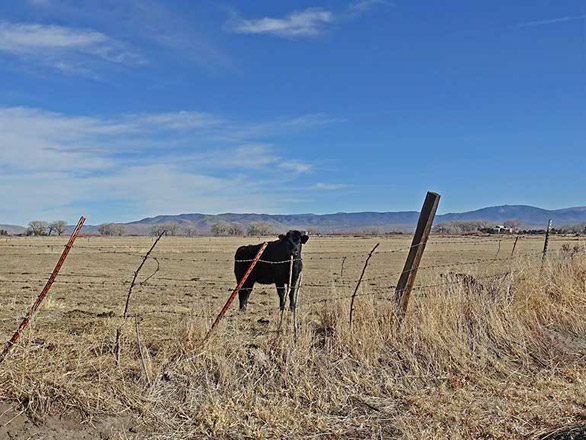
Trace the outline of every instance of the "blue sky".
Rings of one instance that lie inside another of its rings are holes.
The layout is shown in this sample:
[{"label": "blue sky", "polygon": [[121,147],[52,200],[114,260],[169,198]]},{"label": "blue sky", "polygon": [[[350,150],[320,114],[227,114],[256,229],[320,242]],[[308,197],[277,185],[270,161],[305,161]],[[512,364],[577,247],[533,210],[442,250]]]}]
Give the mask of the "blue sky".
[{"label": "blue sky", "polygon": [[93,224],[109,221],[127,221],[160,214],[238,212],[285,213],[418,210],[427,189],[442,193],[441,212],[469,210],[495,204],[530,204],[552,209],[586,204],[583,188],[586,184],[586,4],[583,0],[407,1],[362,0],[274,2],[111,0],[79,2],[75,0],[4,0],[0,7],[0,223],[25,223],[33,219],[76,219],[83,214]]}]

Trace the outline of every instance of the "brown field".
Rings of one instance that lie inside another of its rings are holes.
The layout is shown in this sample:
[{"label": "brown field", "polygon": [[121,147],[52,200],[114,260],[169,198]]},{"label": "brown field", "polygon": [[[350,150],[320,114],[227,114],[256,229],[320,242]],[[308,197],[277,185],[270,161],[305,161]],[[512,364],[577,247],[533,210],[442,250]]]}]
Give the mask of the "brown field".
[{"label": "brown field", "polygon": [[[584,238],[554,237],[550,245],[550,260],[539,275],[543,237],[521,237],[511,259],[514,237],[433,237],[428,244],[404,326],[398,331],[393,325],[392,294],[412,239],[406,235],[381,238],[312,237],[304,248],[304,271],[300,307],[300,335],[294,343],[291,314],[286,311],[280,332],[278,299],[274,286],[255,286],[245,315],[237,311],[237,299],[211,339],[200,349],[200,341],[234,287],[232,255],[239,245],[263,240],[251,238],[164,237],[153,253],[161,268],[147,283],[136,286],[129,309],[133,317],[125,326],[121,365],[116,367],[112,348],[133,273],[154,239],[80,237],[39,313],[0,368],[0,438],[20,439],[245,438],[403,438],[407,439],[538,438],[557,429],[586,423],[586,254],[561,259],[562,244],[585,245]],[[7,238],[0,241],[0,341],[8,340],[45,283],[68,238]],[[353,334],[348,325],[350,298],[367,254],[376,242],[382,243],[370,263],[359,293]],[[138,315],[139,327],[152,386],[146,386],[136,338],[134,315]],[[142,281],[155,271],[158,263],[149,259],[138,279]],[[474,275],[476,283],[465,282],[454,273]]]}]

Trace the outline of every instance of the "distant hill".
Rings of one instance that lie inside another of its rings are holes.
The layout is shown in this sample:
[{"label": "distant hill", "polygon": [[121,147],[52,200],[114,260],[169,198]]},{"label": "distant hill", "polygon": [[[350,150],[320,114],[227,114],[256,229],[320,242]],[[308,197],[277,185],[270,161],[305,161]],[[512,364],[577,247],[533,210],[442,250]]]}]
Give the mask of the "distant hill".
[{"label": "distant hill", "polygon": [[[386,231],[412,232],[415,228],[419,213],[415,211],[404,211],[400,212],[366,212],[325,214],[321,215],[313,214],[280,215],[258,214],[239,214],[229,213],[216,215],[196,214],[188,214],[161,216],[144,219],[126,224],[130,233],[137,233],[148,232],[153,225],[170,222],[176,222],[186,226],[195,226],[200,232],[207,233],[212,225],[219,220],[247,224],[254,221],[265,221],[273,223],[277,229],[284,230],[295,228],[302,229],[310,227],[314,227],[323,232],[357,232],[369,227],[379,227]],[[520,219],[524,228],[544,228],[549,219],[553,219],[556,226],[565,223],[580,223],[586,221],[586,207],[578,207],[555,210],[548,210],[525,205],[504,205],[500,206],[483,208],[478,210],[459,213],[449,213],[436,216],[436,223],[463,220],[485,220],[496,223],[501,223],[509,219]]]},{"label": "distant hill", "polygon": [[26,229],[27,228],[21,226],[13,225],[0,224],[0,230],[5,230],[10,234],[18,234],[23,233]]},{"label": "distant hill", "polygon": [[[209,233],[212,225],[220,220],[245,224],[257,221],[271,222],[277,230],[302,229],[313,227],[324,233],[339,232],[360,232],[369,227],[377,227],[387,232],[413,232],[419,213],[415,211],[403,211],[401,212],[366,212],[323,214],[298,214],[284,215],[228,213],[213,215],[195,213],[175,215],[162,215],[133,222],[125,223],[128,234],[144,235],[149,234],[154,225],[172,222],[178,223],[183,227],[195,227],[199,233]],[[548,210],[526,205],[503,205],[459,213],[449,213],[436,216],[436,223],[465,220],[485,220],[499,224],[509,219],[519,219],[525,229],[543,229],[550,218],[558,226],[565,223],[581,223],[586,221],[586,207],[578,207],[555,210]],[[27,228],[11,225],[0,225],[0,229],[5,229],[12,233],[22,233]],[[97,234],[97,226],[86,225],[82,231],[87,234]]]},{"label": "distant hill", "polygon": [[553,219],[555,225],[560,225],[566,223],[580,223],[586,220],[586,207],[578,207],[555,210],[547,210],[531,206],[523,205],[505,205],[493,207],[483,208],[478,210],[461,213],[450,213],[439,216],[437,221],[472,220],[485,220],[493,222],[500,223],[508,219],[518,219],[525,225],[529,227],[542,228],[546,225],[549,219]]},{"label": "distant hill", "polygon": [[228,213],[215,215],[197,214],[186,214],[170,216],[159,216],[125,224],[129,230],[136,233],[144,231],[150,231],[153,225],[171,222],[175,222],[185,226],[195,226],[198,231],[206,233],[210,231],[212,225],[220,220],[245,224],[258,221],[271,222],[278,230],[317,228],[323,232],[335,232],[362,231],[365,227],[378,226],[388,231],[410,231],[418,219],[418,212],[409,211],[407,212],[381,213],[374,212],[340,213],[319,215],[311,214],[276,215],[262,214],[242,214]]}]

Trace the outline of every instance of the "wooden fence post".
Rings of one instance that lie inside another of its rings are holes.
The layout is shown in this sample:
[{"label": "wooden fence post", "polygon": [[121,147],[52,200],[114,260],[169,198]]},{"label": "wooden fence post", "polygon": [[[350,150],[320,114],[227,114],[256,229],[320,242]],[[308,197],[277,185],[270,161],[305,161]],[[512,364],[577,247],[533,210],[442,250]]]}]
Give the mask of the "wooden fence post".
[{"label": "wooden fence post", "polygon": [[542,262],[545,262],[547,255],[550,235],[553,224],[553,220],[551,219],[550,219],[547,226],[545,238],[543,251],[542,258]]},{"label": "wooden fence post", "polygon": [[44,299],[47,295],[53,284],[69,253],[85,221],[85,217],[81,217],[68,242],[65,246],[61,256],[56,265],[45,286],[35,302],[31,307],[17,330],[8,342],[0,356],[0,363],[3,361],[20,336],[22,332],[28,325]]},{"label": "wooden fence post", "polygon": [[421,211],[409,254],[406,260],[405,265],[398,282],[395,292],[395,299],[398,322],[400,324],[406,312],[410,296],[416,277],[417,273],[425,248],[439,203],[440,195],[432,192],[428,192]]},{"label": "wooden fence post", "polygon": [[547,256],[550,235],[553,224],[553,220],[551,218],[548,222],[544,243],[543,251],[542,256],[542,261],[540,270],[540,274],[543,270],[543,269]]}]

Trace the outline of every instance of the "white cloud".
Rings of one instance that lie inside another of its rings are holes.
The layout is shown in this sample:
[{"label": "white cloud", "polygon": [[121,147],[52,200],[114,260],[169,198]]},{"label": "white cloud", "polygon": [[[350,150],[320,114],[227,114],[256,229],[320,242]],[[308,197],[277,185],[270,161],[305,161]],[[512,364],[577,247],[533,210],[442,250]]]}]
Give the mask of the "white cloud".
[{"label": "white cloud", "polygon": [[[113,220],[129,220],[162,213],[240,211],[279,211],[287,186],[299,176],[312,171],[314,164],[280,151],[272,142],[256,141],[262,135],[249,124],[232,121],[206,113],[189,111],[146,114],[128,114],[115,117],[75,116],[22,107],[0,108],[0,192],[4,196],[0,208],[0,223],[25,223],[34,218],[51,218],[66,217],[73,222],[79,214],[88,214],[92,223]],[[291,130],[307,130],[315,121],[310,115],[271,122],[252,124],[271,136]],[[111,212],[103,207],[113,203],[122,204],[120,212]]]},{"label": "white cloud", "polygon": [[294,174],[301,174],[309,172],[312,168],[312,165],[306,162],[295,160],[290,160],[279,163],[279,167]]},{"label": "white cloud", "polygon": [[308,8],[302,11],[295,11],[282,18],[265,17],[256,19],[246,19],[236,16],[224,27],[229,31],[242,34],[263,34],[289,38],[308,37],[315,37],[321,35],[330,26],[336,23],[355,19],[367,11],[377,6],[390,6],[394,4],[385,0],[361,0],[351,4],[343,10],[335,12],[321,8]]},{"label": "white cloud", "polygon": [[239,19],[229,26],[230,30],[236,33],[249,34],[270,34],[285,37],[311,37],[316,36],[323,32],[326,25],[334,22],[335,18],[332,12],[319,8],[310,8],[303,11],[294,12],[283,18],[274,18],[266,17],[258,19]]},{"label": "white cloud", "polygon": [[169,64],[175,60],[182,65],[193,62],[204,68],[214,71],[218,69],[238,70],[235,60],[226,52],[216,40],[213,33],[208,30],[210,25],[209,14],[187,14],[180,8],[174,7],[173,3],[156,0],[87,1],[73,0],[27,0],[36,4],[37,8],[42,7],[42,18],[60,23],[66,20],[71,23],[81,23],[86,27],[103,30],[114,30],[125,40],[130,39],[143,47],[145,51],[157,51],[157,57],[149,57],[149,62]]},{"label": "white cloud", "polygon": [[368,10],[372,8],[380,5],[385,6],[392,6],[394,3],[384,0],[362,0],[354,3],[349,6],[349,10],[354,11],[358,11],[360,12]]},{"label": "white cloud", "polygon": [[73,73],[89,73],[96,62],[131,66],[145,62],[143,57],[123,43],[109,37],[102,33],[88,29],[78,29],[52,25],[21,23],[12,23],[4,21],[0,23],[0,52],[15,56],[28,62],[51,67],[64,72]]},{"label": "white cloud", "polygon": [[310,189],[331,191],[343,189],[347,187],[347,185],[343,184],[335,184],[319,182],[312,187]]},{"label": "white cloud", "polygon": [[512,26],[518,28],[527,27],[531,27],[549,25],[563,23],[573,21],[586,19],[586,15],[575,15],[573,16],[567,16],[550,19],[533,21],[529,21],[516,24]]}]

